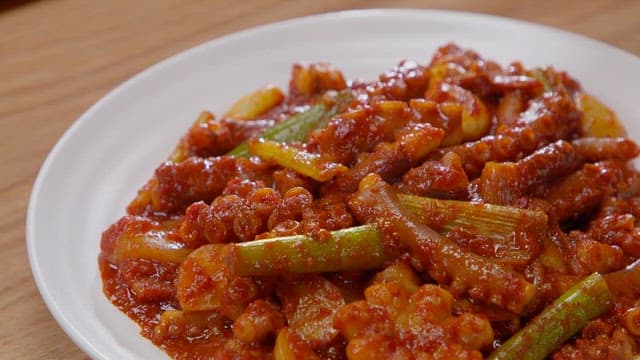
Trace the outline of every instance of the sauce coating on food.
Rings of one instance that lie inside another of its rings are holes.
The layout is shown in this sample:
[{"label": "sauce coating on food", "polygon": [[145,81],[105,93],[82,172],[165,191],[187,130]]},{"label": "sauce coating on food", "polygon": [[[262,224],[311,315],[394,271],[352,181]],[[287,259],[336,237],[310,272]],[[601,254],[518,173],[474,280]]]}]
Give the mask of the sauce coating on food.
[{"label": "sauce coating on food", "polygon": [[240,99],[219,119],[205,110],[127,208],[128,213],[103,232],[99,260],[104,292],[111,302],[140,325],[141,334],[176,359],[536,359],[633,359],[640,340],[640,205],[640,176],[631,162],[640,152],[611,110],[587,92],[566,73],[552,68],[526,68],[517,61],[504,67],[450,43],[438,49],[428,64],[405,60],[373,81],[347,80],[340,71],[325,63],[293,65],[288,94],[268,85]]}]

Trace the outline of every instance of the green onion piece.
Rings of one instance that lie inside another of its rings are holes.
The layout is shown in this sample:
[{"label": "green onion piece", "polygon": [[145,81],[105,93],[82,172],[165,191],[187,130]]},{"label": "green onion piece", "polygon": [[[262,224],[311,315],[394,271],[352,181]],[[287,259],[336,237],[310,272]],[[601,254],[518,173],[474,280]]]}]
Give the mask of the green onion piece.
[{"label": "green onion piece", "polygon": [[604,277],[598,273],[594,273],[576,284],[533,319],[523,328],[489,356],[488,360],[529,360],[544,359],[566,341],[579,331],[591,320],[601,315],[610,309],[613,304],[612,300],[613,296],[608,287]]},{"label": "green onion piece", "polygon": [[283,273],[313,273],[337,271],[364,270],[379,268],[389,259],[384,250],[381,238],[376,230],[369,225],[356,227],[333,231],[328,239],[316,239],[303,235],[297,235],[258,240],[234,244],[228,256],[229,266],[235,274],[242,276],[255,275],[271,275]]},{"label": "green onion piece", "polygon": [[[315,129],[323,126],[345,106],[353,100],[353,94],[349,91],[345,90],[335,95],[333,106],[328,106],[321,102],[313,106],[307,110],[293,115],[286,120],[264,131],[260,136],[263,139],[286,143],[306,140],[307,136]],[[248,143],[245,141],[229,152],[228,155],[239,157],[248,157],[251,155],[248,147]]]}]

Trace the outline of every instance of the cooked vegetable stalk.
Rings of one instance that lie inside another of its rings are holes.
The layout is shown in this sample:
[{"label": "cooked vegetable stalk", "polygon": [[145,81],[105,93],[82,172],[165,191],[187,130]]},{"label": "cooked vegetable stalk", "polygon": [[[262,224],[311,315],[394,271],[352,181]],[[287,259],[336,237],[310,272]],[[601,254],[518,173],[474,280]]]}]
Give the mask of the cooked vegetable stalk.
[{"label": "cooked vegetable stalk", "polygon": [[439,283],[448,285],[451,291],[457,293],[468,293],[473,299],[505,308],[519,315],[535,294],[535,287],[519,273],[488,259],[462,249],[454,242],[442,236],[428,226],[423,224],[410,212],[403,207],[391,186],[383,181],[378,175],[370,174],[361,181],[358,192],[350,199],[349,206],[360,222],[374,224],[384,237],[385,245],[400,251],[408,250],[416,260],[420,261],[429,274]]},{"label": "cooked vegetable stalk", "polygon": [[488,359],[492,360],[511,359],[526,360],[543,359],[582,328],[587,322],[609,310],[612,305],[612,295],[603,276],[598,273],[594,273],[573,286],[524,327],[490,355]]},{"label": "cooked vegetable stalk", "polygon": [[157,325],[155,326],[153,336],[154,340],[159,341],[167,339],[183,339],[202,338],[224,331],[226,326],[224,317],[218,312],[214,311],[192,311],[194,312],[179,310],[165,310],[162,314]]},{"label": "cooked vegetable stalk", "polygon": [[[306,111],[293,115],[286,120],[264,131],[260,136],[264,139],[288,143],[298,141],[304,141],[310,132],[321,126],[339,111],[344,106],[352,100],[353,96],[350,91],[342,91],[335,97],[333,106],[328,106],[321,102],[313,106]],[[227,154],[239,157],[249,157],[250,154],[247,142],[243,142]]]},{"label": "cooked vegetable stalk", "polygon": [[[302,273],[375,269],[381,267],[388,258],[385,252],[380,235],[373,226],[366,225],[333,231],[328,239],[319,241],[303,235],[288,236],[233,244],[230,259],[231,268],[239,275],[271,275],[285,272]],[[444,233],[459,228],[494,240],[503,242],[526,224],[542,232],[546,230],[547,218],[545,212],[486,204],[474,204],[462,201],[434,199],[409,195],[398,195],[401,203],[427,225],[432,226]]]},{"label": "cooked vegetable stalk", "polygon": [[361,226],[334,231],[328,239],[316,240],[304,235],[289,236],[232,244],[228,256],[229,267],[238,275],[244,276],[251,275],[272,275],[282,273],[313,273],[335,271],[364,270],[380,268],[384,262],[388,260],[388,256],[384,251],[380,237],[377,231],[372,226]]},{"label": "cooked vegetable stalk", "polygon": [[578,108],[582,111],[583,115],[581,118],[582,126],[585,136],[592,137],[624,137],[626,132],[623,126],[614,112],[596,98],[584,92],[577,95],[577,102]]},{"label": "cooked vegetable stalk", "polygon": [[256,155],[265,160],[273,162],[321,182],[327,181],[338,175],[348,171],[347,167],[338,163],[335,163],[324,160],[320,155],[300,150],[285,144],[260,138],[261,139],[253,139],[248,141],[249,150],[252,154]]},{"label": "cooked vegetable stalk", "polygon": [[279,104],[284,100],[284,95],[278,87],[272,85],[263,87],[241,98],[234,103],[232,105],[224,117],[238,119],[253,119],[262,114],[268,111]]},{"label": "cooked vegetable stalk", "polygon": [[134,234],[125,232],[116,240],[113,255],[112,261],[117,264],[127,259],[134,258],[152,260],[162,262],[181,263],[194,249],[185,247],[183,243],[170,240],[166,236],[166,232],[161,230],[152,230],[138,234]]},{"label": "cooked vegetable stalk", "polygon": [[[316,240],[304,235],[288,236],[231,244],[230,260],[236,273],[240,275],[271,275],[284,272],[301,273],[377,269],[389,258],[384,251],[379,233],[372,226],[366,225],[334,231],[328,239]],[[546,229],[547,218],[544,212],[487,204],[475,204],[463,201],[435,199],[401,194],[399,198],[402,204],[419,218],[424,223],[445,234],[455,229],[461,229],[503,243],[512,237],[514,233],[523,229],[526,224],[542,232]],[[194,249],[185,248],[184,244],[170,240],[162,230],[152,230],[141,234],[124,233],[117,239],[114,250],[114,261],[118,262],[127,258],[142,258],[167,262],[181,263]]]},{"label": "cooked vegetable stalk", "polygon": [[513,207],[488,204],[477,204],[466,201],[444,200],[411,195],[397,194],[403,206],[412,212],[424,223],[442,233],[446,233],[456,228],[461,228],[478,235],[496,240],[503,240],[528,224],[533,229],[544,232],[547,226],[547,216],[543,211],[535,210],[529,210]]}]

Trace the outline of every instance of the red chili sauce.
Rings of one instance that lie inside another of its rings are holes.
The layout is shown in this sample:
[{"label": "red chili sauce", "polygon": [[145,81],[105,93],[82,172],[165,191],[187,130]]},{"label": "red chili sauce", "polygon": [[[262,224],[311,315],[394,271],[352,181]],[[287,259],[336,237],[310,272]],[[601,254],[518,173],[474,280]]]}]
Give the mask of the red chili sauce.
[{"label": "red chili sauce", "polygon": [[[566,73],[550,68],[527,69],[517,61],[504,67],[451,44],[441,47],[426,65],[407,60],[372,81],[347,81],[340,71],[324,63],[293,66],[288,94],[269,86],[240,100],[220,119],[205,111],[190,128],[167,161],[161,164],[127,209],[127,214],[103,232],[99,262],[106,297],[141,326],[141,334],[176,359],[482,359],[489,356],[522,328],[529,342],[555,325],[550,324],[527,334],[526,325],[552,308],[552,303],[592,273],[603,274],[605,295],[611,298],[595,315],[579,318],[583,310],[570,302],[560,304],[559,327],[577,329],[539,356],[557,359],[630,359],[637,351],[640,329],[640,276],[633,265],[640,256],[640,176],[631,163],[640,150],[628,137],[612,111],[586,92]],[[520,346],[517,355],[538,350]]]}]

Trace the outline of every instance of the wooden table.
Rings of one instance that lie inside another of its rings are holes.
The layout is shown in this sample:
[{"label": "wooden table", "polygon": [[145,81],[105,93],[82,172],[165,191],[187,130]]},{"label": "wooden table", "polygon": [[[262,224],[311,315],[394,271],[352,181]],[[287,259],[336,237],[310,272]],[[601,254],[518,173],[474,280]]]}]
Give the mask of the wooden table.
[{"label": "wooden table", "polygon": [[399,7],[440,8],[489,13],[532,21],[587,35],[640,55],[640,2],[633,0],[593,0],[586,2],[488,0],[376,1],[354,0],[343,1],[335,0],[313,1],[285,0],[247,1],[231,0],[206,1],[136,0],[86,1],[82,0],[0,2],[0,162],[2,169],[0,180],[0,263],[4,267],[0,273],[0,359],[78,359],[86,357],[59,328],[45,307],[31,277],[25,246],[25,217],[30,191],[38,170],[48,152],[65,130],[92,104],[121,82],[148,66],[176,53],[212,38],[257,25],[289,18],[323,12],[366,7]]}]

